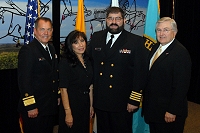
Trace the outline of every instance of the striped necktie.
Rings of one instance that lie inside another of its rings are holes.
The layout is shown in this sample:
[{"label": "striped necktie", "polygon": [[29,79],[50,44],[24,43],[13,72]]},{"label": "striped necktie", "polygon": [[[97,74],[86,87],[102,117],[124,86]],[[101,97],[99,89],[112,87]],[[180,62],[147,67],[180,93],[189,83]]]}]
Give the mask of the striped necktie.
[{"label": "striped necktie", "polygon": [[162,52],[162,46],[160,46],[157,51],[151,63],[151,67],[153,64],[160,55]]}]

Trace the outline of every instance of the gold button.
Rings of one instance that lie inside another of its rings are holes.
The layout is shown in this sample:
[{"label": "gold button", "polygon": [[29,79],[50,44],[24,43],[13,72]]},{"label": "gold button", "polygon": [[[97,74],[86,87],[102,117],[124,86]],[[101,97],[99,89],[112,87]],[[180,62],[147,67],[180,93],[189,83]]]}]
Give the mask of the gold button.
[{"label": "gold button", "polygon": [[53,83],[55,83],[55,80],[53,80]]},{"label": "gold button", "polygon": [[110,75],[110,78],[113,78],[113,75]]},{"label": "gold button", "polygon": [[109,88],[112,88],[112,85],[110,85]]},{"label": "gold button", "polygon": [[59,70],[56,71],[59,72]]},{"label": "gold button", "polygon": [[114,64],[111,64],[112,67],[114,67]]},{"label": "gold button", "polygon": [[101,62],[101,65],[104,65],[104,62]]},{"label": "gold button", "polygon": [[100,73],[101,76],[104,74]]},{"label": "gold button", "polygon": [[54,90],[53,91],[54,93]]}]

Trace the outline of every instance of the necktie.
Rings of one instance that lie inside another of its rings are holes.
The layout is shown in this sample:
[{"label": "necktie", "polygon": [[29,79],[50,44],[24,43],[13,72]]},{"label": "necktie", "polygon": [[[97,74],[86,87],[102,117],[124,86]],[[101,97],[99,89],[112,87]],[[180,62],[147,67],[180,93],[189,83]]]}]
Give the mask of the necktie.
[{"label": "necktie", "polygon": [[162,51],[162,46],[160,46],[157,51],[151,63],[151,67],[155,61],[160,55]]},{"label": "necktie", "polygon": [[114,38],[114,35],[109,36],[111,37],[107,44],[106,45],[107,49],[109,49],[110,48],[112,43],[112,39]]},{"label": "necktie", "polygon": [[45,49],[47,52],[50,58],[51,59],[52,59],[48,46],[46,46]]}]

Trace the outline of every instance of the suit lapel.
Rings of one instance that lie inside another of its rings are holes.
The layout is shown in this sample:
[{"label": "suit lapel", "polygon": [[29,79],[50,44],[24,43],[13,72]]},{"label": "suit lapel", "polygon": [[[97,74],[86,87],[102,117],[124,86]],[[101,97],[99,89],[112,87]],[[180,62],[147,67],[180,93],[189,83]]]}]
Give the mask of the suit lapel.
[{"label": "suit lapel", "polygon": [[40,42],[36,39],[34,39],[36,45],[39,50],[44,57],[49,63],[51,66],[52,64],[52,63],[51,59],[49,55]]},{"label": "suit lapel", "polygon": [[149,61],[150,61],[152,57],[158,48],[159,47],[159,43],[158,43],[154,45],[150,53],[149,54],[149,59],[148,57]]},{"label": "suit lapel", "polygon": [[51,53],[52,58],[51,61],[52,66],[53,65],[55,61],[55,58],[58,58],[54,56],[56,56],[56,55],[55,51],[52,45],[48,45]]},{"label": "suit lapel", "polygon": [[101,57],[104,57],[102,58],[106,57],[106,44],[107,30],[104,30],[99,38],[99,42],[96,43],[98,44],[96,44],[94,49],[97,51],[101,51]]},{"label": "suit lapel", "polygon": [[[169,55],[170,55],[171,52],[176,42],[176,38],[167,48],[167,50],[166,48],[164,52],[163,50],[163,52],[157,59],[152,66],[152,68],[150,70],[157,66],[157,65]],[[156,46],[157,48],[155,48],[155,49],[151,57],[152,57],[156,50],[157,50],[158,46],[160,45]]]},{"label": "suit lapel", "polygon": [[105,57],[106,55],[106,42],[107,32],[104,32],[102,36],[101,42],[100,42],[102,49],[102,50],[104,54]]}]

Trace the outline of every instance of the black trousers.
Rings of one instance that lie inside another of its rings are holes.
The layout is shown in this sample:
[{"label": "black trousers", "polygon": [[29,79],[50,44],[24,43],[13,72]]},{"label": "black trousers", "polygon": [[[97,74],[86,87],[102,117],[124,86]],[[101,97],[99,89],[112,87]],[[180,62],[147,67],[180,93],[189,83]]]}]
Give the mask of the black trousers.
[{"label": "black trousers", "polygon": [[104,111],[97,109],[95,109],[96,114],[97,118],[97,132],[100,133],[132,133],[132,121],[133,113],[129,113],[128,111],[118,112],[110,112]]},{"label": "black trousers", "polygon": [[184,117],[176,117],[176,120],[174,122],[168,123],[162,123],[150,122],[149,125],[150,129],[150,133],[183,133],[185,122],[186,118]]},{"label": "black trousers", "polygon": [[23,129],[24,133],[51,133],[53,132],[53,128],[55,124],[56,119],[56,115],[40,116],[39,116],[35,118],[30,118],[29,119],[28,114],[24,114],[20,115],[22,116],[22,122],[23,120],[22,126],[23,124]]}]

